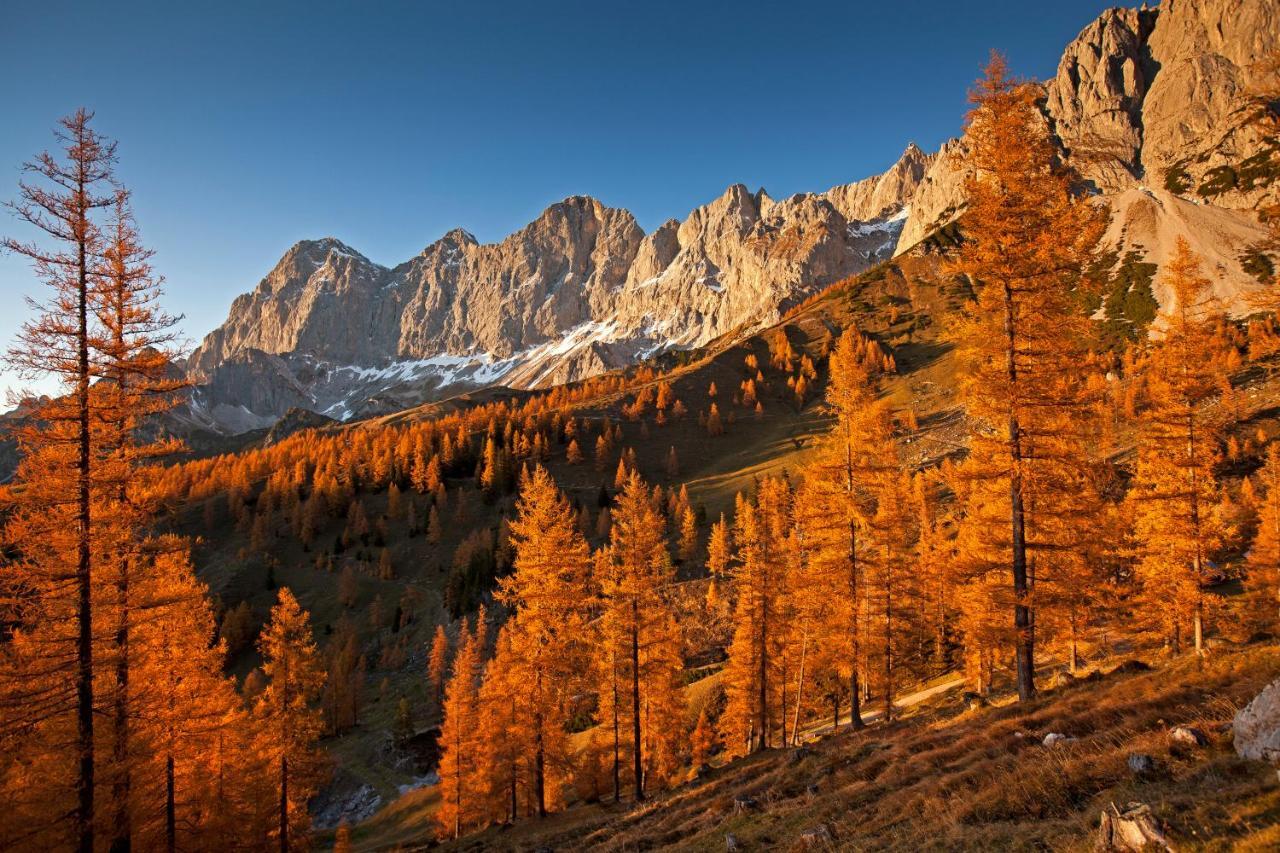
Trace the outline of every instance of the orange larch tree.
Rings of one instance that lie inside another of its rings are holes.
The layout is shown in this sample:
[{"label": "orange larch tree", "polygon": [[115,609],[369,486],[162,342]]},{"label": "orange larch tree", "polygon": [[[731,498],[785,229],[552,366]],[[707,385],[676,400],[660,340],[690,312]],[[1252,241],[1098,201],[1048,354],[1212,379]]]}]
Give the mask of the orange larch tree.
[{"label": "orange larch tree", "polygon": [[262,742],[262,754],[270,758],[277,771],[278,816],[277,839],[282,853],[300,846],[309,824],[307,804],[317,788],[322,768],[321,758],[314,745],[320,734],[322,723],[319,711],[314,702],[323,686],[324,673],[312,633],[309,617],[287,587],[281,587],[269,622],[259,638],[259,649],[263,657],[263,670],[268,680],[254,711]]},{"label": "orange larch tree", "polygon": [[1223,534],[1214,512],[1219,492],[1213,471],[1219,457],[1222,424],[1203,404],[1219,394],[1225,374],[1225,350],[1216,328],[1222,311],[1211,293],[1209,280],[1201,273],[1200,260],[1181,237],[1163,277],[1172,299],[1164,314],[1160,339],[1152,345],[1146,371],[1150,403],[1141,416],[1137,472],[1129,498],[1134,506],[1136,539],[1139,548],[1137,572],[1145,602],[1144,612],[1176,652],[1181,646],[1184,627],[1190,626],[1196,651],[1202,653],[1205,612],[1210,603],[1204,592],[1210,556]]},{"label": "orange larch tree", "polygon": [[518,668],[530,713],[529,728],[522,732],[531,754],[533,798],[538,816],[546,815],[550,803],[559,797],[547,788],[549,777],[558,782],[567,775],[566,732],[571,699],[575,694],[585,669],[586,651],[584,644],[589,582],[589,549],[575,522],[573,509],[541,464],[524,479],[510,531],[515,554],[513,573],[500,581],[499,599],[514,611],[509,624],[514,665]]},{"label": "orange larch tree", "polygon": [[601,567],[599,582],[603,604],[599,652],[607,659],[609,671],[621,674],[624,702],[606,690],[601,701],[615,727],[620,723],[630,725],[633,797],[643,801],[650,768],[671,765],[674,752],[670,739],[681,732],[683,711],[679,681],[682,664],[674,610],[669,595],[675,574],[666,542],[666,525],[639,473],[631,472],[614,511],[609,547],[597,564]]},{"label": "orange larch tree", "polygon": [[966,130],[971,175],[966,182],[967,207],[961,221],[964,237],[955,267],[974,283],[977,296],[965,319],[953,330],[964,372],[961,388],[968,413],[976,422],[965,470],[974,483],[974,503],[962,520],[987,547],[971,555],[971,574],[1006,572],[1012,592],[1012,620],[1009,636],[1015,651],[1018,693],[1023,701],[1034,696],[1035,575],[1056,550],[1071,547],[1071,538],[1087,529],[1087,524],[1059,524],[1067,512],[1077,514],[1073,504],[1087,459],[1077,414],[1085,402],[1080,367],[1084,362],[1085,322],[1072,295],[1093,255],[1104,223],[1097,207],[1074,192],[1075,177],[1061,165],[1036,103],[1038,88],[1009,79],[1003,58],[995,55],[976,88]]},{"label": "orange larch tree", "polygon": [[[443,707],[443,721],[439,738],[440,748],[439,772],[441,804],[435,816],[441,832],[446,837],[459,838],[465,826],[469,828],[478,822],[481,803],[481,777],[478,760],[479,745],[477,741],[479,707],[478,684],[481,650],[476,642],[479,638],[468,631],[465,620],[460,629],[460,641],[446,689]],[[476,631],[482,630],[478,621]]]},{"label": "orange larch tree", "polygon": [[[38,181],[21,181],[19,200],[6,206],[21,220],[39,232],[49,245],[4,238],[0,246],[31,261],[37,275],[52,293],[47,302],[31,302],[36,318],[24,324],[6,359],[8,366],[28,378],[54,377],[61,385],[61,395],[39,406],[17,437],[24,456],[44,458],[20,471],[20,479],[41,477],[42,488],[14,491],[25,528],[21,531],[29,544],[41,536],[33,527],[42,514],[50,528],[46,544],[59,543],[57,548],[45,548],[39,562],[27,559],[24,574],[42,575],[53,585],[43,585],[40,595],[74,595],[74,607],[48,611],[43,620],[71,618],[76,629],[63,637],[70,642],[75,666],[68,683],[74,685],[75,747],[73,845],[89,853],[95,844],[94,554],[95,457],[91,387],[95,378],[92,304],[96,265],[104,246],[97,211],[111,206],[115,145],[91,129],[92,113],[82,109],[62,120],[56,135],[61,155],[44,152],[23,168]],[[38,510],[33,501],[46,504]]]}]

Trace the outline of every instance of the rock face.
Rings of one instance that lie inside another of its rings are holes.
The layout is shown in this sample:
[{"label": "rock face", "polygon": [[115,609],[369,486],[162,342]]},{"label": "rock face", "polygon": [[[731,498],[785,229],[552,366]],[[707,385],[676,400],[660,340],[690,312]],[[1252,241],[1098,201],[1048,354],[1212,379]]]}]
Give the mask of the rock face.
[{"label": "rock face", "polygon": [[1148,10],[1112,9],[1105,11],[1066,48],[1055,77],[1046,87],[1046,110],[1053,118],[1055,131],[1068,158],[1082,176],[1103,192],[1115,192],[1130,187],[1140,174],[1143,137],[1142,105],[1155,69],[1145,45],[1156,19],[1156,12]]},{"label": "rock face", "polygon": [[[1252,210],[1280,200],[1280,158],[1250,124],[1249,94],[1259,84],[1264,58],[1280,46],[1280,0],[1167,0],[1156,9],[1113,9],[1105,11],[1066,47],[1055,76],[1045,83],[1043,108],[1066,162],[1095,190],[1109,196],[1145,186],[1225,209]],[[911,215],[902,231],[897,252],[908,249],[939,226],[953,219],[963,207],[965,170],[947,154],[963,152],[963,139],[949,142],[926,170],[917,194],[910,199]]]},{"label": "rock face", "polygon": [[1232,724],[1235,749],[1241,757],[1280,765],[1280,680],[1276,680],[1266,687],[1244,708],[1237,712]]},{"label": "rock face", "polygon": [[550,206],[537,220],[497,244],[481,245],[467,231],[454,230],[394,269],[378,265],[334,238],[302,242],[290,249],[253,292],[236,298],[226,323],[208,335],[187,363],[196,386],[188,416],[194,423],[229,433],[267,426],[293,407],[343,419],[399,409],[450,393],[499,383],[515,387],[540,387],[577,380],[642,359],[665,349],[696,347],[724,334],[775,320],[781,310],[814,290],[889,257],[904,218],[904,198],[915,191],[929,159],[913,144],[886,174],[821,194],[801,194],[779,201],[736,184],[712,202],[645,235],[630,213],[579,195]]}]

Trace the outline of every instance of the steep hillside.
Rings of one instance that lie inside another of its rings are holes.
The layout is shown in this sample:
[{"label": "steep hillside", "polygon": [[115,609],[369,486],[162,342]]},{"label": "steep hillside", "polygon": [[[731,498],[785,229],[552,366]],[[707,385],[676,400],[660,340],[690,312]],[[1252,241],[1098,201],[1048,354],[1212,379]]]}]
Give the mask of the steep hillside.
[{"label": "steep hillside", "polygon": [[[827,423],[821,403],[827,353],[840,330],[853,325],[897,362],[882,388],[899,413],[899,453],[909,468],[924,468],[966,453],[970,425],[957,401],[955,366],[944,332],[968,288],[947,276],[941,261],[958,234],[951,228],[907,254],[830,288],[788,313],[780,323],[750,336],[731,331],[700,349],[656,355],[649,370],[630,369],[553,392],[485,389],[355,424],[325,426],[281,439],[292,455],[267,467],[264,480],[302,460],[308,469],[323,463],[330,438],[354,455],[340,467],[370,464],[354,450],[375,441],[399,447],[418,428],[473,413],[479,418],[460,421],[478,450],[494,405],[514,413],[546,397],[561,418],[572,418],[586,458],[572,461],[562,432],[543,460],[580,512],[590,543],[602,544],[601,518],[616,492],[615,472],[624,453],[647,480],[673,496],[683,487],[698,515],[703,544],[709,524],[764,475],[799,471]],[[405,486],[357,485],[349,501],[312,520],[308,541],[299,538],[297,514],[267,496],[263,480],[194,500],[176,519],[178,530],[200,537],[197,567],[228,611],[244,611],[244,636],[252,636],[280,585],[295,590],[327,648],[334,637],[356,636],[367,700],[353,725],[337,726],[324,745],[335,761],[335,779],[315,808],[319,829],[376,818],[360,835],[381,843],[424,842],[430,835],[435,726],[440,720],[425,673],[430,635],[490,598],[495,578],[509,570],[502,523],[514,511],[511,486],[487,492],[472,466],[447,469],[443,501]],[[715,690],[727,635],[702,612],[705,587],[701,552],[677,567],[685,592],[684,655],[690,666],[690,698],[700,701]],[[1242,390],[1236,433],[1244,444],[1280,434],[1280,384],[1267,373],[1249,368],[1235,378]],[[594,808],[573,810],[530,835],[557,845],[572,835],[639,819],[637,838],[661,822],[648,808],[627,819]],[[658,418],[652,405],[637,417],[630,414],[638,398],[653,396],[664,383],[687,414]],[[726,788],[700,786],[688,795],[696,812],[717,814]],[[699,819],[689,828],[660,830],[672,843],[705,830],[723,845],[720,819]],[[1076,834],[1096,816],[1095,806],[1077,802],[1068,823],[1045,826]],[[1132,449],[1132,433],[1122,426],[1099,455],[1125,460]],[[792,386],[797,365],[807,356],[817,370],[801,401]],[[1106,285],[1114,292],[1136,291],[1144,280],[1128,266]],[[760,759],[725,770],[731,786],[746,785]],[[395,735],[402,700],[413,714],[413,735],[406,740]],[[258,661],[242,641],[233,662],[237,673],[248,674]],[[724,434],[710,436],[704,419],[713,403],[722,414]],[[233,471],[248,457],[243,453],[215,463],[213,470]],[[950,689],[937,700],[942,719],[957,700]],[[610,449],[597,459],[594,440],[609,432]],[[1140,327],[1117,338],[1119,347],[1141,335]],[[760,404],[758,410],[743,394],[749,381]],[[760,826],[760,836],[780,840],[779,830]],[[1227,470],[1233,478],[1250,469],[1252,462]],[[940,675],[936,686],[955,686],[954,676]],[[1108,322],[1122,327],[1133,322],[1123,315]],[[791,822],[806,813],[793,804]],[[505,843],[487,834],[481,844]],[[793,821],[784,832],[806,830]]]},{"label": "steep hillside", "polygon": [[[441,849],[513,851],[547,849],[720,851],[725,850],[1092,850],[1102,810],[1136,801],[1153,804],[1155,816],[1176,849],[1270,850],[1280,843],[1280,798],[1271,768],[1236,756],[1230,731],[1233,715],[1280,673],[1275,644],[1220,649],[1204,665],[1187,660],[1151,665],[1120,654],[1101,658],[1079,679],[1065,679],[1034,703],[967,709],[958,691],[942,692],[903,709],[897,722],[872,724],[865,732],[816,728],[800,748],[772,751],[698,772],[691,781],[637,808],[593,800],[549,819],[494,828]],[[356,850],[422,849],[433,844],[420,833],[434,807],[428,791],[407,796],[352,833]],[[1182,724],[1207,733],[1205,747],[1175,743],[1169,730]],[[1152,758],[1153,770],[1135,774],[1128,762],[1133,754]],[[1042,742],[1052,732],[1072,739],[1051,747]]]}]

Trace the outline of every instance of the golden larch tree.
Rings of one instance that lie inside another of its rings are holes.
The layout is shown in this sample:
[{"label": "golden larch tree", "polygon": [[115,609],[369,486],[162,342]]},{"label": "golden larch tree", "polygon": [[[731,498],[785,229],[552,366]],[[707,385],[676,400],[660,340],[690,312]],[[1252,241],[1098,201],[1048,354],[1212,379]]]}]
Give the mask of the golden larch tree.
[{"label": "golden larch tree", "polygon": [[986,547],[970,555],[973,573],[1006,572],[1012,592],[1010,639],[1014,647],[1019,698],[1034,696],[1034,572],[1053,551],[1070,546],[1069,537],[1086,529],[1088,524],[1062,525],[1043,520],[1068,511],[1086,460],[1076,417],[1085,406],[1081,377],[1086,321],[1072,296],[1101,236],[1103,221],[1095,206],[1074,192],[1074,176],[1061,165],[1036,103],[1038,88],[1008,78],[1004,59],[995,54],[974,91],[966,131],[971,176],[966,181],[967,206],[961,221],[964,237],[955,267],[975,284],[976,300],[953,332],[964,373],[961,387],[966,409],[976,423],[965,470],[974,482],[972,510],[962,520]]},{"label": "golden larch tree", "polygon": [[586,656],[584,644],[589,575],[589,548],[576,526],[573,509],[541,464],[524,478],[510,530],[514,572],[500,581],[499,599],[514,611],[510,623],[513,663],[519,668],[531,714],[530,729],[522,732],[532,755],[533,798],[538,816],[544,816],[555,793],[548,791],[549,770],[558,782],[567,774],[565,742],[570,700],[581,680]]},{"label": "golden larch tree", "polygon": [[1135,512],[1135,537],[1138,544],[1138,574],[1145,604],[1144,613],[1176,651],[1181,647],[1184,629],[1190,624],[1195,650],[1202,653],[1207,600],[1204,590],[1210,554],[1221,540],[1222,531],[1213,510],[1220,496],[1213,469],[1219,460],[1222,424],[1204,405],[1219,394],[1225,374],[1225,348],[1217,330],[1221,311],[1200,268],[1201,261],[1180,237],[1162,278],[1172,300],[1163,312],[1159,341],[1153,342],[1145,370],[1150,404],[1141,415],[1137,470],[1130,498]]},{"label": "golden larch tree", "polygon": [[267,684],[258,700],[255,716],[263,739],[263,754],[271,756],[277,771],[278,817],[278,847],[283,853],[300,846],[309,822],[307,804],[317,788],[321,769],[321,759],[314,746],[322,727],[320,712],[314,703],[323,686],[324,672],[311,629],[309,616],[287,587],[282,587],[270,619],[258,640]]}]

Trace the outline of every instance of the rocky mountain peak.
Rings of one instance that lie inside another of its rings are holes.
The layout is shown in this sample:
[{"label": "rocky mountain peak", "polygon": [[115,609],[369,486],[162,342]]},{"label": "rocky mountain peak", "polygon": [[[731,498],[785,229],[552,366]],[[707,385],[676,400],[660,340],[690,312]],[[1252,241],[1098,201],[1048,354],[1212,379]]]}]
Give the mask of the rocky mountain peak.
[{"label": "rocky mountain peak", "polygon": [[373,412],[368,406],[412,405],[453,390],[502,382],[527,387],[574,380],[627,364],[670,347],[697,346],[733,330],[766,322],[817,287],[857,272],[889,253],[899,222],[857,228],[824,197],[803,194],[776,202],[763,190],[735,184],[681,221],[671,219],[646,236],[631,213],[582,194],[549,205],[536,219],[498,243],[480,244],[468,232],[455,228],[394,270],[376,265],[336,240],[305,241],[290,249],[254,293],[237,298],[226,323],[207,336],[190,360],[191,375],[201,383],[195,417],[233,430],[261,427],[295,405],[341,420]]},{"label": "rocky mountain peak", "polygon": [[910,142],[898,159],[886,172],[851,184],[835,187],[823,194],[847,220],[862,221],[885,218],[897,213],[911,202],[932,159],[914,143]]},{"label": "rocky mountain peak", "polygon": [[438,243],[459,248],[471,246],[479,245],[478,240],[468,231],[460,227],[456,227],[447,232],[438,242]]}]

